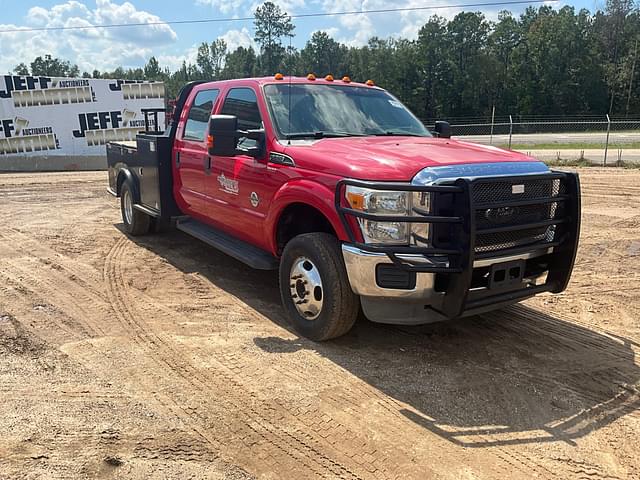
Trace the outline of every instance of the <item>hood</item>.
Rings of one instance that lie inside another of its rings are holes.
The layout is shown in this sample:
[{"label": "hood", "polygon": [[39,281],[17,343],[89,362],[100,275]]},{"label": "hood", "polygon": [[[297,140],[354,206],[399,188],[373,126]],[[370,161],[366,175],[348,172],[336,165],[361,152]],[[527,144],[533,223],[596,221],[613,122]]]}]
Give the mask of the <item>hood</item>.
[{"label": "hood", "polygon": [[451,139],[442,139],[427,137],[362,137],[330,138],[313,141],[294,141],[285,147],[284,152],[293,158],[297,167],[339,176],[364,180],[393,181],[409,181],[421,170],[427,167],[432,167],[462,164],[529,161],[535,160],[523,154],[491,146],[477,144]]}]

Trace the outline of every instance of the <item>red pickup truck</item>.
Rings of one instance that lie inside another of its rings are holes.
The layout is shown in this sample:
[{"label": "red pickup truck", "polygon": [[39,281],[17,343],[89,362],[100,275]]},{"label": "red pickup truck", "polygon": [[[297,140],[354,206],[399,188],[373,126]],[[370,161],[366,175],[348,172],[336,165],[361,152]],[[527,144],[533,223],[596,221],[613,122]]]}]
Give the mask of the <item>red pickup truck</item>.
[{"label": "red pickup truck", "polygon": [[274,77],[188,84],[182,89],[167,131],[140,133],[135,142],[112,142],[107,145],[110,192],[120,198],[124,226],[129,235],[141,235],[168,223],[257,269],[278,269],[283,306],[297,331],[312,340],[327,340],[347,333],[361,311],[370,321],[401,324],[420,324],[482,313],[545,292],[560,292],[567,286],[574,263],[580,229],[580,194],[577,174],[549,170],[545,164],[517,152],[452,139],[447,122],[436,122],[433,134],[396,98],[370,81],[364,84],[330,78],[286,78],[279,74]]}]

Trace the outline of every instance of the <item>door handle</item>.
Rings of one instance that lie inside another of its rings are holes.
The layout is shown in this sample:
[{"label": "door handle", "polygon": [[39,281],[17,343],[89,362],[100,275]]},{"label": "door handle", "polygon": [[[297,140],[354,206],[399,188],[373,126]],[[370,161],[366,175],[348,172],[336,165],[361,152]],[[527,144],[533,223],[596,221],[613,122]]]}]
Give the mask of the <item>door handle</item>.
[{"label": "door handle", "polygon": [[176,167],[179,167],[180,165],[180,151],[176,152],[175,163]]},{"label": "door handle", "polygon": [[204,170],[206,175],[210,175],[211,173],[211,156],[207,155],[205,158],[204,163]]}]

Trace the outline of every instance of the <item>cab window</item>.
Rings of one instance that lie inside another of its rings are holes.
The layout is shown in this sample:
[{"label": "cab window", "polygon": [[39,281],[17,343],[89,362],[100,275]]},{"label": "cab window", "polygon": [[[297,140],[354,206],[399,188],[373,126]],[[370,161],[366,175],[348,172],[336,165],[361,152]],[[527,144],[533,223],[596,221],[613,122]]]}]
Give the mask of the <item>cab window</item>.
[{"label": "cab window", "polygon": [[219,90],[203,90],[197,93],[189,112],[182,139],[198,141],[204,141],[207,130],[209,119],[213,109],[216,100],[219,94]]},{"label": "cab window", "polygon": [[[255,92],[252,88],[233,88],[228,93],[220,113],[227,115],[235,115],[238,119],[238,128],[242,130],[259,129],[263,127]],[[251,148],[257,146],[257,141],[245,137],[241,137],[238,143],[238,147],[242,149]]]}]

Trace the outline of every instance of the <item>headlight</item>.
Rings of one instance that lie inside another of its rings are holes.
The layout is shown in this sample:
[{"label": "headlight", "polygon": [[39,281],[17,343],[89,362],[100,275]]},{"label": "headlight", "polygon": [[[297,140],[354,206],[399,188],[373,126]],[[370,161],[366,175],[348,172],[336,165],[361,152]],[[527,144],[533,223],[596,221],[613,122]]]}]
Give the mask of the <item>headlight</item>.
[{"label": "headlight", "polygon": [[397,191],[389,191],[373,190],[359,187],[347,186],[346,192],[346,196],[351,208],[372,214],[389,215],[408,215],[410,211],[410,196],[409,192]]},{"label": "headlight", "polygon": [[[426,213],[430,210],[430,194],[421,192],[392,191],[376,190],[352,186],[347,186],[345,194],[348,202],[352,209],[375,215],[396,216],[412,216],[412,208],[414,204]],[[428,224],[397,221],[389,222],[358,218],[359,223],[365,243],[407,245],[416,242],[412,240],[412,233],[416,233],[423,243],[428,237]]]}]

